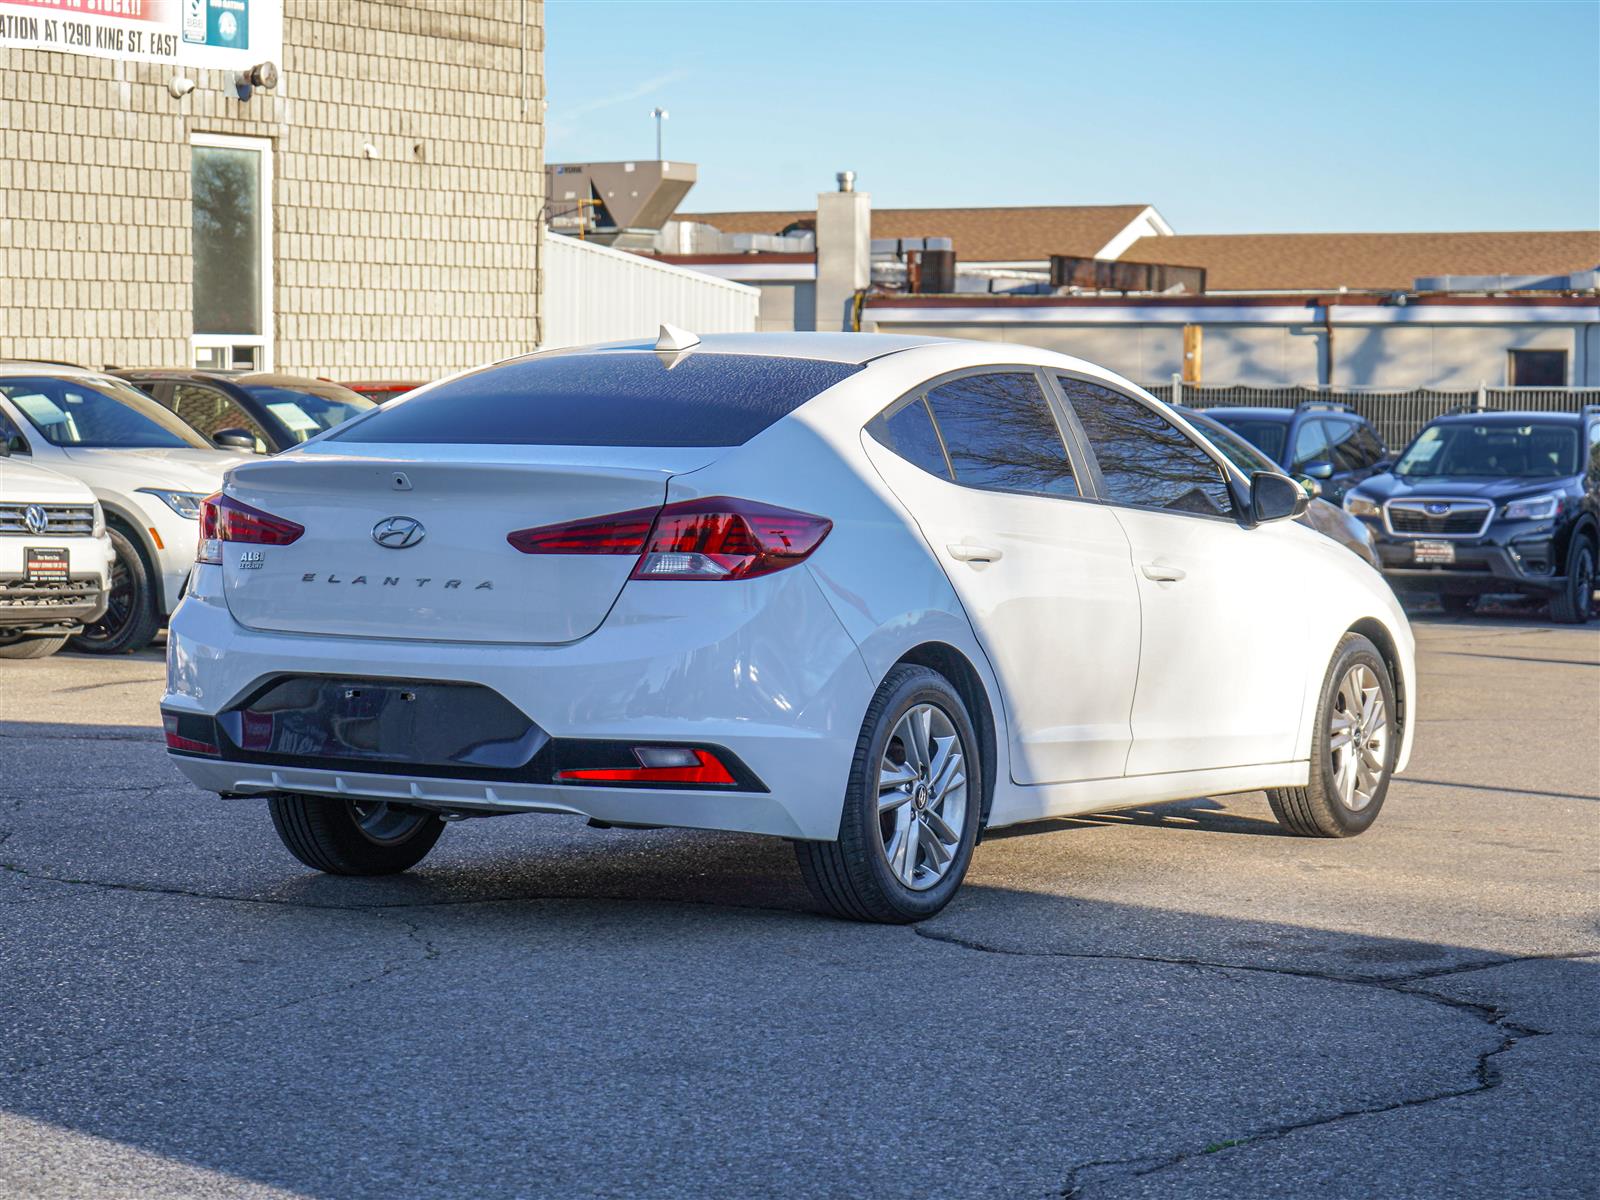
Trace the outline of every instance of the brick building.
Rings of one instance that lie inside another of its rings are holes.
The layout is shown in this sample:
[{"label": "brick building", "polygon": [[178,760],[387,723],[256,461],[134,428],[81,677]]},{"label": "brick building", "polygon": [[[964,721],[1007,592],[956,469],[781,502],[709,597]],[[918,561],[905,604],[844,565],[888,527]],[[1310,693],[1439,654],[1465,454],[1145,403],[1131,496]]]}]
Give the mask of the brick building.
[{"label": "brick building", "polygon": [[[239,365],[338,376],[429,377],[538,344],[542,188],[543,13],[541,0],[118,0],[0,0],[0,356],[58,359],[86,363]],[[254,46],[206,51],[203,27],[190,54],[177,24],[209,6],[213,48],[230,37]],[[255,87],[239,81],[264,51],[281,53],[278,78],[259,70]],[[94,49],[45,49],[70,42]]]}]

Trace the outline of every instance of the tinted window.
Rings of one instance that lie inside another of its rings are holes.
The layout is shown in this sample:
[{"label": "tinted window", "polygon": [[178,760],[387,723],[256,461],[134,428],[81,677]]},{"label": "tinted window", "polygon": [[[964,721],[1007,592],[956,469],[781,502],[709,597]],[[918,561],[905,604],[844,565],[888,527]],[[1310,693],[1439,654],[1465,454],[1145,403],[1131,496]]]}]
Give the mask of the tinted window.
[{"label": "tinted window", "polygon": [[826,389],[860,370],[860,365],[792,358],[693,352],[678,357],[669,367],[655,352],[620,352],[545,355],[484,369],[382,407],[372,415],[331,435],[332,439],[366,443],[425,443],[599,446],[739,446]]},{"label": "tinted window", "polygon": [[290,442],[298,443],[376,406],[374,402],[346,389],[331,385],[321,388],[241,383],[247,394],[264,407],[267,413],[283,427]]},{"label": "tinted window", "polygon": [[938,436],[924,400],[919,398],[889,417],[881,416],[872,422],[869,431],[876,440],[899,456],[926,471],[947,479],[952,478]]},{"label": "tinted window", "polygon": [[261,427],[232,400],[216,389],[202,385],[179,383],[171,386],[172,408],[182,418],[209,439],[224,429],[243,429],[255,438],[257,453],[265,453],[269,448]]},{"label": "tinted window", "polygon": [[1098,462],[1104,483],[1106,498],[1116,502],[1214,516],[1230,514],[1234,508],[1220,468],[1202,448],[1153,409],[1119,393],[1080,380],[1061,378],[1061,385],[1069,396]]},{"label": "tinted window", "polygon": [[1386,450],[1382,442],[1371,427],[1363,423],[1357,423],[1354,439],[1357,450],[1362,460],[1362,469],[1373,466],[1385,457]]},{"label": "tinted window", "polygon": [[60,446],[144,448],[211,448],[203,439],[177,417],[144,394],[117,380],[96,378],[92,386],[80,378],[23,377],[0,380],[0,389],[48,442]]},{"label": "tinted window", "polygon": [[1355,422],[1344,420],[1331,420],[1323,422],[1330,433],[1332,461],[1337,471],[1344,472],[1359,471],[1367,465],[1365,457],[1361,452],[1355,438],[1358,427]]},{"label": "tinted window", "polygon": [[1260,471],[1277,471],[1278,467],[1262,453],[1220,423],[1196,420],[1192,414],[1184,414],[1227,459],[1248,476]]},{"label": "tinted window", "polygon": [[1290,466],[1291,471],[1298,472],[1309,464],[1317,462],[1333,462],[1325,423],[1319,420],[1306,418],[1298,427],[1295,434],[1294,448]]},{"label": "tinted window", "polygon": [[1079,492],[1060,433],[1036,377],[1030,372],[1008,372],[963,377],[930,389],[926,398],[936,421],[958,483],[987,490],[1059,496],[1077,496]]},{"label": "tinted window", "polygon": [[1215,418],[1278,463],[1283,462],[1286,443],[1288,425],[1286,421],[1262,418],[1231,416],[1219,416]]}]

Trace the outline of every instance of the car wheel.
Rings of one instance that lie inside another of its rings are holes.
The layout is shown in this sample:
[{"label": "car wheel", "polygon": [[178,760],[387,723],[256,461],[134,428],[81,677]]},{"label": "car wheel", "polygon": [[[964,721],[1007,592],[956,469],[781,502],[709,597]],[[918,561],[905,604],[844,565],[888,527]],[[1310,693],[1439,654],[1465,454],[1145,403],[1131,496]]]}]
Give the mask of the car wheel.
[{"label": "car wheel", "polygon": [[81,652],[106,655],[129,653],[145,648],[153,639],[161,623],[155,599],[154,573],[140,548],[122,530],[112,527],[106,530],[116,552],[110,573],[106,613],[72,638],[73,648]]},{"label": "car wheel", "polygon": [[1565,587],[1550,600],[1551,618],[1558,623],[1584,624],[1592,618],[1594,609],[1593,596],[1596,579],[1596,553],[1594,543],[1584,534],[1572,538],[1567,557]]},{"label": "car wheel", "polygon": [[26,637],[0,642],[0,659],[18,660],[39,659],[55,654],[67,642],[65,637]]},{"label": "car wheel", "polygon": [[360,801],[286,793],[273,796],[269,802],[273,823],[284,845],[304,864],[325,873],[343,875],[378,875],[402,872],[420,862],[435,845],[445,825],[435,812],[377,801]]},{"label": "car wheel", "polygon": [[816,900],[829,912],[848,919],[886,923],[907,923],[933,916],[949,902],[964,878],[976,843],[981,805],[979,745],[969,714],[957,692],[944,677],[925,667],[904,664],[891,670],[869,705],[853,759],[838,836],[834,842],[796,842],[796,852],[804,879]]},{"label": "car wheel", "polygon": [[1478,598],[1473,595],[1454,593],[1442,593],[1440,597],[1440,603],[1445,613],[1453,615],[1468,615],[1474,610]]},{"label": "car wheel", "polygon": [[1370,640],[1352,632],[1341,639],[1323,685],[1312,749],[1310,780],[1307,787],[1268,789],[1267,796],[1280,825],[1295,834],[1316,837],[1345,837],[1360,834],[1374,822],[1384,801],[1400,739],[1393,682],[1386,663]]}]

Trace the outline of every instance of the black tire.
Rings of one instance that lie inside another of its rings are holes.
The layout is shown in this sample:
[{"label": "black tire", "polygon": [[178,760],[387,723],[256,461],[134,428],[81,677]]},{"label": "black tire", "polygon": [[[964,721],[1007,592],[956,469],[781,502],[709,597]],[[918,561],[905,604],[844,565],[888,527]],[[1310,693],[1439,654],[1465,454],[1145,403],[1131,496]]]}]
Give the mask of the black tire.
[{"label": "black tire", "polygon": [[[1306,787],[1270,789],[1266,792],[1274,815],[1285,829],[1299,836],[1332,838],[1356,836],[1371,826],[1383,806],[1400,740],[1393,681],[1386,663],[1372,642],[1359,634],[1347,633],[1338,645],[1324,681],[1317,710],[1317,724],[1312,745],[1310,784]],[[1356,666],[1365,666],[1376,676],[1388,721],[1377,785],[1364,805],[1356,809],[1343,800],[1336,778],[1330,731],[1342,680]]]},{"label": "black tire", "polygon": [[1456,593],[1442,593],[1440,597],[1440,603],[1445,613],[1460,616],[1469,615],[1475,608],[1479,598],[1475,595]]},{"label": "black tire", "polygon": [[142,549],[130,535],[117,526],[108,526],[107,532],[115,551],[111,574],[107,610],[103,616],[72,638],[72,649],[84,653],[110,655],[136,652],[148,646],[160,628],[160,616],[156,600],[156,576]]},{"label": "black tire", "polygon": [[[391,874],[405,871],[423,859],[437,842],[445,825],[436,813],[373,802],[359,804],[348,800],[289,793],[272,796],[269,806],[273,823],[285,847],[307,866],[329,874],[363,876]],[[373,820],[374,813],[390,818],[387,825]]]},{"label": "black tire", "polygon": [[67,637],[23,637],[12,641],[0,642],[0,659],[17,660],[25,660],[45,658],[57,652],[67,641]]},{"label": "black tire", "polygon": [[[889,672],[867,710],[853,758],[837,840],[829,842],[803,841],[794,843],[802,875],[815,900],[827,911],[842,918],[899,925],[929,918],[945,907],[961,885],[976,845],[982,802],[980,744],[961,697],[943,676],[925,666],[899,665]],[[959,838],[944,875],[924,890],[915,890],[901,881],[889,864],[879,808],[879,772],[900,719],[918,705],[931,705],[948,719],[958,738],[967,782]]]},{"label": "black tire", "polygon": [[1565,624],[1585,624],[1594,616],[1593,594],[1596,580],[1596,550],[1593,541],[1585,534],[1578,534],[1571,539],[1566,562],[1566,582],[1562,590],[1550,599],[1550,615],[1555,622]]}]

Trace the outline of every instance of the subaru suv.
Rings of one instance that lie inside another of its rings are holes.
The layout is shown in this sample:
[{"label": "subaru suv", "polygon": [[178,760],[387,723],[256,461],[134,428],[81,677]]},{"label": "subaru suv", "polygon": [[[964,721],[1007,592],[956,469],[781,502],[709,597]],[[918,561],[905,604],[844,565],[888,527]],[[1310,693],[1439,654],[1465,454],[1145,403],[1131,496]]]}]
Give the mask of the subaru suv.
[{"label": "subaru suv", "polygon": [[1204,412],[1265,453],[1287,473],[1304,483],[1316,482],[1319,496],[1337,504],[1351,487],[1386,468],[1390,460],[1387,448],[1369,421],[1341,403],[1311,400],[1294,408],[1254,407],[1215,407]]},{"label": "subaru suv", "polygon": [[1600,406],[1589,406],[1580,413],[1458,412],[1439,417],[1421,430],[1391,471],[1368,479],[1345,495],[1344,509],[1369,524],[1377,538],[1382,568],[1396,590],[1437,593],[1447,612],[1465,613],[1481,595],[1506,593],[1548,596],[1555,621],[1582,624],[1593,615],[1597,549],[1600,532]]}]

